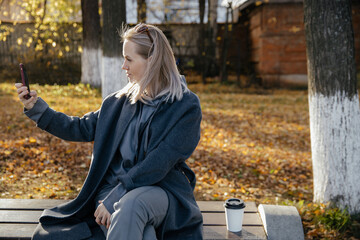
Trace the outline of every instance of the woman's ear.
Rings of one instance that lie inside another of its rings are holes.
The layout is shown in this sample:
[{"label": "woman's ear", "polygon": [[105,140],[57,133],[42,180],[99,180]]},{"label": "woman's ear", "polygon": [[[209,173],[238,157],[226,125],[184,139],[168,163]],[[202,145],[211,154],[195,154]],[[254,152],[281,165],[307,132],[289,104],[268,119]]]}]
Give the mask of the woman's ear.
[{"label": "woman's ear", "polygon": [[151,62],[152,56],[149,56],[147,59],[148,63],[150,60]]}]

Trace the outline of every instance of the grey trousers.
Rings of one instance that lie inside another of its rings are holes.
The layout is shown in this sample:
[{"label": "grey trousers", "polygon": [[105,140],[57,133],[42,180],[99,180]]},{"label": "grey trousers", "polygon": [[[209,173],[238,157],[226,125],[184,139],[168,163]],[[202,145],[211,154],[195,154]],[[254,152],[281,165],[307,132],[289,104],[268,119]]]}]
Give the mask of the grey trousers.
[{"label": "grey trousers", "polygon": [[[114,205],[115,212],[112,214],[110,228],[106,229],[103,225],[101,227],[105,235],[107,240],[157,240],[156,236],[155,229],[160,226],[166,215],[168,208],[168,198],[166,193],[162,188],[155,186],[145,186],[134,189],[126,194],[117,202]],[[98,194],[97,199],[101,198],[103,194]]]}]

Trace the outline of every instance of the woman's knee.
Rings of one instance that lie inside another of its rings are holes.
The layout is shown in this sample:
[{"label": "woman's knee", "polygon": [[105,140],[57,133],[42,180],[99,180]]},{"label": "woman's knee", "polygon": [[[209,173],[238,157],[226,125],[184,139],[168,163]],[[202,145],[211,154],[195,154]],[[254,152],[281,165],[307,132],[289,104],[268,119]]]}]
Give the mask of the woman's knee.
[{"label": "woman's knee", "polygon": [[140,187],[142,188],[137,188],[131,191],[126,194],[117,202],[114,205],[115,212],[120,211],[124,212],[124,211],[128,212],[132,212],[142,210],[144,209],[146,204],[144,203],[144,199],[141,198],[142,193],[148,191],[149,187]]},{"label": "woman's knee", "polygon": [[119,218],[124,217],[128,220],[131,215],[131,217],[140,218],[147,222],[151,221],[152,219],[160,217],[161,218],[165,215],[168,207],[168,200],[167,195],[164,190],[159,187],[150,186],[146,186],[137,188],[129,192],[122,197],[119,202],[115,203],[114,206],[115,211],[113,214],[115,218]]}]

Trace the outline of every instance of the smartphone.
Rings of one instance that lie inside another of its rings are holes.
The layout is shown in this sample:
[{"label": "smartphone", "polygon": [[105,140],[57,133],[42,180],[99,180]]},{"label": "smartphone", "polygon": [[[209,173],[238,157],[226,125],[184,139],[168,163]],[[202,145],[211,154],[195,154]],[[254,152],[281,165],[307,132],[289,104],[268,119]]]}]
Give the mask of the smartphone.
[{"label": "smartphone", "polygon": [[[29,93],[30,93],[29,81],[28,78],[25,66],[23,65],[25,64],[20,63],[19,66],[20,66],[20,70],[22,81],[23,86],[26,86],[28,90]],[[30,94],[29,94],[28,94],[24,96],[25,99],[29,99],[31,98]]]}]

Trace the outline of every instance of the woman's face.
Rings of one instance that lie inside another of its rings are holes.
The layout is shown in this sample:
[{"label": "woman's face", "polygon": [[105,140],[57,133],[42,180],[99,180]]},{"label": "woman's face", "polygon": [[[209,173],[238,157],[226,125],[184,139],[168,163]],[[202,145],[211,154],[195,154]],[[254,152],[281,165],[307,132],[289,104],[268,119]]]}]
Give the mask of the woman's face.
[{"label": "woman's face", "polygon": [[124,62],[122,66],[122,69],[126,70],[127,77],[128,77],[130,82],[135,82],[135,83],[139,82],[142,78],[146,69],[147,64],[148,60],[144,58],[136,52],[137,45],[131,41],[125,40],[123,46],[123,50]]}]

